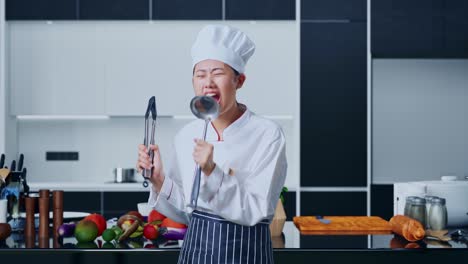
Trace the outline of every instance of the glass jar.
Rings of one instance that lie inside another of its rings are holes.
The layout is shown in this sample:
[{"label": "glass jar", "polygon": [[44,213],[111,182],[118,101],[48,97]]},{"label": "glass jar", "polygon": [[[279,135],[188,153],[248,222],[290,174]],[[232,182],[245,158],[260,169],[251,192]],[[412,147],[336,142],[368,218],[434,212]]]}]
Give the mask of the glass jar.
[{"label": "glass jar", "polygon": [[418,197],[414,196],[408,196],[407,198],[406,196],[404,211],[404,216],[406,216],[410,217],[410,211],[413,204],[413,199]]},{"label": "glass jar", "polygon": [[446,200],[443,198],[433,198],[432,200],[432,204],[430,208],[429,216],[428,221],[430,226],[432,230],[441,230],[446,229],[447,225],[447,215]]},{"label": "glass jar", "polygon": [[426,229],[430,229],[429,220],[429,215],[430,209],[432,205],[432,199],[436,198],[440,198],[436,196],[431,196],[427,195],[424,197],[426,200]]},{"label": "glass jar", "polygon": [[410,217],[420,222],[424,228],[426,225],[426,200],[423,198],[417,197],[412,199],[412,205],[409,212],[409,217]]}]

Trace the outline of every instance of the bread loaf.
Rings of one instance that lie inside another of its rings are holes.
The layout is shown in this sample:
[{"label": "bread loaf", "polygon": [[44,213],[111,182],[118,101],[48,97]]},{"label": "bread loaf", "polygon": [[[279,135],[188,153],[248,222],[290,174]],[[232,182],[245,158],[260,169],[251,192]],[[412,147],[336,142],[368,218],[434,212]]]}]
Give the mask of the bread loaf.
[{"label": "bread loaf", "polygon": [[420,222],[414,219],[401,215],[396,215],[390,219],[390,223],[392,228],[392,232],[393,232],[401,236],[407,240],[411,242],[418,241],[425,237],[425,232],[424,228]]}]

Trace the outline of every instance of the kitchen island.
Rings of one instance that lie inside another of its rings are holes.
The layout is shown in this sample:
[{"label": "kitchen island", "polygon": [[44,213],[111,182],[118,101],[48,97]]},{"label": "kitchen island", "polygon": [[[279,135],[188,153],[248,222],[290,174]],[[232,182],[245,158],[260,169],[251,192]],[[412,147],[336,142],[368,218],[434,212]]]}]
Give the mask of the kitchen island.
[{"label": "kitchen island", "polygon": [[[398,237],[393,235],[301,235],[292,222],[287,222],[283,231],[283,236],[274,238],[273,242],[275,263],[313,263],[319,261],[326,263],[393,263],[432,263],[436,262],[443,263],[450,261],[460,261],[464,264],[468,259],[468,242],[466,237],[444,243],[427,240],[416,243],[409,243]],[[102,248],[103,242],[99,237],[94,245],[76,245],[75,238],[66,238],[58,243],[51,238],[48,243],[40,245],[36,239],[34,246],[27,247],[22,234],[12,234],[7,240],[0,244],[0,257],[1,263],[19,263],[35,261],[41,263],[176,263],[182,241],[165,241],[159,244],[144,240],[136,241],[116,246],[122,248]]]}]

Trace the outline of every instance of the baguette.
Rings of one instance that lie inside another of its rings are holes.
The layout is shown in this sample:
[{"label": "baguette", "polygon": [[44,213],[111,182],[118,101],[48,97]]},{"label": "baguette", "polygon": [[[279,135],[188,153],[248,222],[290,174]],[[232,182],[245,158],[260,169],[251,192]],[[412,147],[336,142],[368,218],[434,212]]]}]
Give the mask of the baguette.
[{"label": "baguette", "polygon": [[425,236],[425,232],[424,228],[420,222],[414,219],[401,215],[396,215],[390,219],[390,223],[392,228],[392,232],[393,232],[401,236],[407,240],[411,242],[422,240]]}]

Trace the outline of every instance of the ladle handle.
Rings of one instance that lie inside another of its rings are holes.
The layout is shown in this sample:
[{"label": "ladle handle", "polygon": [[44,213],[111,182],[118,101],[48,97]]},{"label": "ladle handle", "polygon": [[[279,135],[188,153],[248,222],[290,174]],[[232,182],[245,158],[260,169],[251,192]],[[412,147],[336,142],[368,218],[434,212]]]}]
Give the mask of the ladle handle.
[{"label": "ladle handle", "polygon": [[[195,210],[197,206],[197,202],[199,194],[201,173],[201,168],[199,164],[197,164],[196,167],[195,171],[194,180],[192,187],[191,198],[190,203],[193,209]],[[203,140],[206,141],[206,137],[207,127],[210,122],[209,118],[208,120],[205,120],[205,124],[203,134]]]},{"label": "ladle handle", "polygon": [[199,194],[200,185],[201,171],[201,167],[197,164],[195,172],[194,182],[192,188],[191,196],[191,200],[190,204],[192,205],[193,209],[196,209],[197,205],[197,202]]}]

